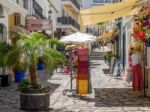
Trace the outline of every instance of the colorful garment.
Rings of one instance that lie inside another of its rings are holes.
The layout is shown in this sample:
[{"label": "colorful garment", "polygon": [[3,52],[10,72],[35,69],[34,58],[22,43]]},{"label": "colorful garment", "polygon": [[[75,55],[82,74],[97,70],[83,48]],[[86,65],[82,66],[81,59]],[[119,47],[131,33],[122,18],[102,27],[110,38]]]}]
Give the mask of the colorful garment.
[{"label": "colorful garment", "polygon": [[142,91],[143,89],[143,85],[144,87],[143,83],[144,85],[143,80],[142,73],[141,69],[140,64],[136,64],[138,65],[132,66],[133,80],[132,87],[133,85],[133,91]]},{"label": "colorful garment", "polygon": [[139,54],[135,53],[136,54],[132,54],[131,57],[132,63],[132,67],[133,81],[132,80],[133,84],[132,82],[133,90],[134,91],[142,91],[143,89],[143,84],[144,86],[143,80],[142,73],[140,65],[140,58]]}]

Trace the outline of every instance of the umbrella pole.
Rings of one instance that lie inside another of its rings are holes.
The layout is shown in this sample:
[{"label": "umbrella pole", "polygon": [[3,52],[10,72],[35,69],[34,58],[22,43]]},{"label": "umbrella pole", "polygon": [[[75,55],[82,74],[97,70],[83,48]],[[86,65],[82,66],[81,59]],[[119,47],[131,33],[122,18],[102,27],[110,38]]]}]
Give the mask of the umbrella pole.
[{"label": "umbrella pole", "polygon": [[71,82],[70,86],[71,92],[72,90],[72,55],[71,51],[69,51],[70,53],[69,52],[70,57],[69,55],[70,59],[70,82]]}]

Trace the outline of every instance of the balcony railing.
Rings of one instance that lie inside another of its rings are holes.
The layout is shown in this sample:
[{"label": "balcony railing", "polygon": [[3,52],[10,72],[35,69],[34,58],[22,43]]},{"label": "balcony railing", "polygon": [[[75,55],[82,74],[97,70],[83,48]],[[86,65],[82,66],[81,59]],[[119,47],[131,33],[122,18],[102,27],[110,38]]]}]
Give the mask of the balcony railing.
[{"label": "balcony railing", "polygon": [[37,0],[33,0],[33,7],[35,11],[35,16],[38,16],[42,18],[46,18],[43,16],[43,10],[41,6],[35,1]]},{"label": "balcony railing", "polygon": [[23,0],[23,7],[26,9],[28,9],[28,2],[29,4],[28,0]]},{"label": "balcony railing", "polygon": [[89,28],[86,28],[86,33],[90,33],[93,34],[93,29]]},{"label": "balcony railing", "polygon": [[69,1],[73,3],[79,11],[80,9],[80,4],[75,0],[61,0],[64,1]]},{"label": "balcony railing", "polygon": [[76,21],[70,17],[59,17],[57,21],[60,23],[62,23],[64,25],[71,25],[78,29],[79,30],[80,30],[80,26],[77,21]]}]

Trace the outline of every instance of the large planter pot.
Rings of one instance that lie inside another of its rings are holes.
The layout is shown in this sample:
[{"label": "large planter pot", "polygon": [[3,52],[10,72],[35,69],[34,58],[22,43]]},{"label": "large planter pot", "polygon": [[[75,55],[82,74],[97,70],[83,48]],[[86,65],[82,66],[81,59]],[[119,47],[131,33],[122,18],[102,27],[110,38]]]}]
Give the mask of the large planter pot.
[{"label": "large planter pot", "polygon": [[147,41],[146,44],[147,47],[150,47],[150,41]]},{"label": "large planter pot", "polygon": [[23,71],[16,71],[15,74],[15,82],[17,83],[21,81],[21,80],[25,78],[25,72]]},{"label": "large planter pot", "polygon": [[0,80],[1,84],[0,83],[1,87],[7,87],[11,85],[11,80],[9,75],[8,74],[6,75],[2,75],[1,73],[0,78],[1,82]]},{"label": "large planter pot", "polygon": [[33,93],[20,93],[20,103],[21,109],[26,110],[34,110],[38,111],[43,110],[47,110],[49,108],[50,102],[50,94],[48,93],[32,94]]},{"label": "large planter pot", "polygon": [[37,68],[37,70],[43,70],[45,68],[45,64],[43,63],[38,63]]}]

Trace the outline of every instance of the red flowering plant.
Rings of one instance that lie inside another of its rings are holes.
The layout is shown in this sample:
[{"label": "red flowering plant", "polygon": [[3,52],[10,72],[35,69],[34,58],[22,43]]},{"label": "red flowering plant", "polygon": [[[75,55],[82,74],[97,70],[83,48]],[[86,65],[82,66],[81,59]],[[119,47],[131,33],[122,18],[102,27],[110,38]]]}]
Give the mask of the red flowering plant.
[{"label": "red flowering plant", "polygon": [[147,30],[150,29],[150,6],[143,6],[138,13],[139,14],[135,14],[134,16],[135,24],[135,28],[133,29],[134,37],[135,37],[142,42],[144,42],[144,43],[148,41],[150,41],[150,33],[147,33]]},{"label": "red flowering plant", "polygon": [[146,42],[147,39],[145,37],[145,32],[140,32],[138,35],[138,39],[142,41],[142,42]]}]

